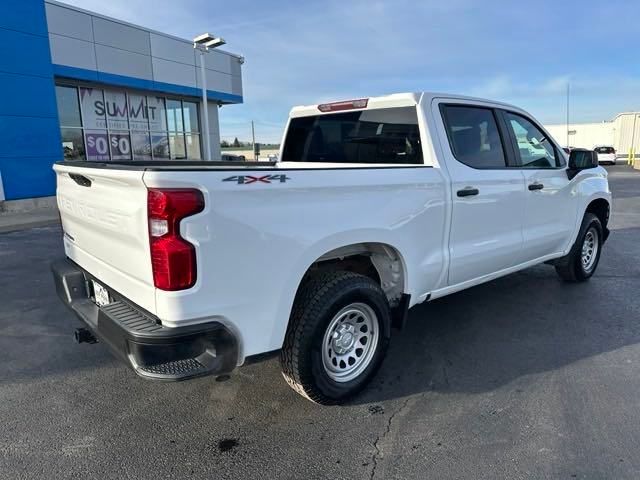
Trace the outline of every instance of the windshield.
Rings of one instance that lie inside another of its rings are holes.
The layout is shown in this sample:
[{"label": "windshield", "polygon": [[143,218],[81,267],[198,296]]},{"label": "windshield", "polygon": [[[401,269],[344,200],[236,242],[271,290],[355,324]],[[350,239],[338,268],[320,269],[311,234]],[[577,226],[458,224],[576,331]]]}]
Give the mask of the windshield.
[{"label": "windshield", "polygon": [[415,107],[397,107],[399,108],[378,109],[293,118],[290,123],[283,151],[282,161],[297,162],[362,163],[393,164],[419,164],[423,163],[417,116]]}]

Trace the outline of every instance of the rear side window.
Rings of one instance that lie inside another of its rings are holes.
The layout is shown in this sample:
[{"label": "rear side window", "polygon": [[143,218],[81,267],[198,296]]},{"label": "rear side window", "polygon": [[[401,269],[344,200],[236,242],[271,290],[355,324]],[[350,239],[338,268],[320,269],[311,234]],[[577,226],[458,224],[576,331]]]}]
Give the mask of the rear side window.
[{"label": "rear side window", "polygon": [[457,160],[473,168],[483,169],[502,168],[506,166],[505,156],[500,134],[497,125],[493,110],[488,108],[463,106],[444,105],[442,109],[444,122],[452,151]]},{"label": "rear side window", "polygon": [[283,151],[282,161],[295,162],[362,163],[385,164],[422,164],[423,160],[416,109],[415,107],[400,107],[396,108],[366,110],[296,118],[291,119]]}]

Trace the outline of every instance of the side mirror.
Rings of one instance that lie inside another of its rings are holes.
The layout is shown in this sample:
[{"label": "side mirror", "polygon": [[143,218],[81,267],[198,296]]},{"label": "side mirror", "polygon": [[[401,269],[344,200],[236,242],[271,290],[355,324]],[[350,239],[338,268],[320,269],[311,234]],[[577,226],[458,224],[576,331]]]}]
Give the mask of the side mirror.
[{"label": "side mirror", "polygon": [[598,167],[598,157],[595,151],[583,149],[573,149],[570,153],[567,173],[570,180],[575,177],[579,171]]}]

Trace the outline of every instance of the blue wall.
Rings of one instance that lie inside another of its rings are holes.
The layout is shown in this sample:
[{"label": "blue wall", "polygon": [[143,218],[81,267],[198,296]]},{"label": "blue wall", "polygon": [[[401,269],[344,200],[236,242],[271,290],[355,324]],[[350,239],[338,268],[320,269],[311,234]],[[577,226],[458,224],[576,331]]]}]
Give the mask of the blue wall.
[{"label": "blue wall", "polygon": [[23,0],[14,2],[3,1],[0,8],[0,171],[7,200],[55,195],[55,177],[51,167],[54,162],[62,159],[61,141],[58,122],[53,71],[50,55],[44,0]]}]

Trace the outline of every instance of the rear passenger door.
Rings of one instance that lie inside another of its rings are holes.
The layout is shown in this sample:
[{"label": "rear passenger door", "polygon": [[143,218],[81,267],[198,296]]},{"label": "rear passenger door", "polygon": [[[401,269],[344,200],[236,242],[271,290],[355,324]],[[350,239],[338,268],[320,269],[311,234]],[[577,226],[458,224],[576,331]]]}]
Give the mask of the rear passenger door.
[{"label": "rear passenger door", "polygon": [[517,167],[524,176],[526,186],[525,217],[523,228],[524,254],[527,261],[564,251],[571,239],[577,216],[577,198],[573,193],[566,171],[565,159],[550,137],[530,118],[520,113],[500,110],[516,155]]},{"label": "rear passenger door", "polygon": [[525,208],[525,188],[523,174],[519,169],[510,168],[513,161],[513,148],[497,113],[494,108],[479,104],[441,102],[433,107],[447,170],[451,179],[452,208],[449,244],[450,261],[449,274],[449,286],[479,278],[522,263],[523,223]]}]

